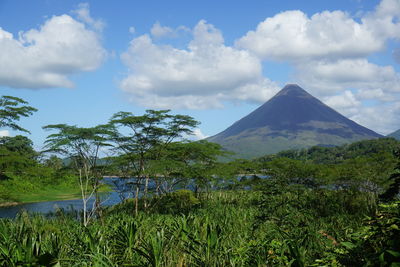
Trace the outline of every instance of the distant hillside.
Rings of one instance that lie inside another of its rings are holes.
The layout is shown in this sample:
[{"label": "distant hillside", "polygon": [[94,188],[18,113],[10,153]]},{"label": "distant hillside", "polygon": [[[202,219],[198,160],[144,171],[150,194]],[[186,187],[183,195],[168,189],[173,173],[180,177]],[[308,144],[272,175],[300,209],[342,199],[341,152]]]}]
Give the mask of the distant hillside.
[{"label": "distant hillside", "polygon": [[373,131],[364,127],[345,117],[323,103],[308,93],[303,89],[297,85],[289,84],[263,105],[222,132],[209,138],[208,141],[219,143],[226,149],[237,153],[237,157],[248,158],[258,157],[267,154],[271,154],[290,149],[306,148],[317,145],[326,146],[335,146],[350,143],[361,140],[378,138],[382,136]]},{"label": "distant hillside", "polygon": [[316,146],[306,149],[292,150],[282,151],[276,154],[263,156],[257,159],[257,161],[269,161],[275,158],[284,157],[292,159],[309,161],[320,164],[337,164],[349,159],[353,159],[366,156],[371,157],[374,155],[381,155],[385,153],[391,154],[396,148],[400,148],[400,141],[393,138],[378,138],[380,139],[358,141],[354,143],[335,147],[324,147]]},{"label": "distant hillside", "polygon": [[392,137],[398,140],[400,140],[400,129],[396,131],[386,136],[391,137]]}]

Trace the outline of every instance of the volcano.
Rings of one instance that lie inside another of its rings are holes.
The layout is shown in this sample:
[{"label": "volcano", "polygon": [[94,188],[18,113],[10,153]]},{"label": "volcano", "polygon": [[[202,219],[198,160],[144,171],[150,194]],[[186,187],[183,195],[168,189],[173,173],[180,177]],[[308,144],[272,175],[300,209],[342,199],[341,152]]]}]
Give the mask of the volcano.
[{"label": "volcano", "polygon": [[306,148],[317,145],[324,146],[335,146],[362,140],[382,137],[381,135],[354,122],[323,103],[296,84],[288,84],[272,98],[261,106],[248,115],[236,122],[225,130],[207,139],[208,141],[221,144],[225,149],[236,153],[236,157],[245,158],[251,158],[274,153],[284,150]]}]

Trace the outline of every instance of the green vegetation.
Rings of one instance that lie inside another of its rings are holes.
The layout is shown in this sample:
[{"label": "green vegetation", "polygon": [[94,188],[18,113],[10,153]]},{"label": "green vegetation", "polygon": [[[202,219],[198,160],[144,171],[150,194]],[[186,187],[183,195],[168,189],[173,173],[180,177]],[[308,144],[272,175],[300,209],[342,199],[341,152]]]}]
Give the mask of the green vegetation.
[{"label": "green vegetation", "polygon": [[298,195],[298,188],[281,194],[271,195],[263,191],[224,191],[199,196],[200,206],[194,207],[186,214],[179,213],[179,204],[167,212],[160,213],[155,210],[142,211],[136,216],[132,216],[130,203],[122,204],[104,211],[104,221],[96,220],[86,227],[77,220],[62,213],[50,219],[39,216],[31,217],[24,213],[14,220],[0,220],[0,264],[4,266],[18,266],[28,264],[47,266],[59,264],[59,266],[272,266],[358,266],[362,265],[375,266],[387,266],[398,261],[399,242],[397,237],[399,233],[399,204],[380,205],[375,213],[362,203],[366,196],[362,195],[355,199],[346,196],[344,192],[321,191]]},{"label": "green vegetation", "polygon": [[338,145],[347,144],[365,138],[364,136],[355,134],[350,138],[350,137],[345,138],[337,135],[326,133],[320,133],[313,130],[299,130],[295,132],[287,131],[273,131],[267,127],[263,128],[258,128],[257,131],[251,129],[244,131],[237,135],[222,138],[214,137],[206,139],[212,142],[216,142],[225,148],[236,153],[231,158],[253,159],[267,154],[279,153],[280,151],[292,148],[296,149],[303,149],[320,144],[333,144]]},{"label": "green vegetation", "polygon": [[[364,141],[338,147],[314,147],[307,149],[285,151],[251,161],[240,159],[225,163],[218,162],[218,158],[226,154],[219,145],[205,141],[191,142],[182,139],[198,124],[190,116],[172,115],[167,111],[148,111],[141,117],[123,111],[113,116],[108,124],[87,128],[60,124],[43,127],[52,131],[46,142],[46,153],[39,153],[33,150],[31,141],[25,136],[0,137],[0,202],[21,201],[35,201],[81,197],[85,208],[81,211],[65,212],[61,210],[52,215],[30,215],[23,212],[14,219],[0,219],[0,266],[399,266],[400,258],[400,179],[400,142],[390,138]],[[101,188],[101,178],[107,174],[130,179],[129,188],[132,197],[113,207],[102,207],[97,198]],[[17,118],[0,112],[0,116],[9,118],[3,126],[22,128],[14,123]],[[106,149],[113,155],[100,159],[99,152]],[[96,197],[95,205],[88,207],[87,202],[90,197]],[[67,157],[64,161],[53,153]]]},{"label": "green vegetation", "polygon": [[[32,149],[32,143],[27,137],[18,135],[14,137],[0,137],[0,202],[25,202],[40,201],[56,199],[65,199],[67,194],[76,197],[77,190],[75,177],[71,171],[61,166],[52,166],[50,161],[39,162],[40,155]],[[52,160],[58,159],[53,157]]]}]

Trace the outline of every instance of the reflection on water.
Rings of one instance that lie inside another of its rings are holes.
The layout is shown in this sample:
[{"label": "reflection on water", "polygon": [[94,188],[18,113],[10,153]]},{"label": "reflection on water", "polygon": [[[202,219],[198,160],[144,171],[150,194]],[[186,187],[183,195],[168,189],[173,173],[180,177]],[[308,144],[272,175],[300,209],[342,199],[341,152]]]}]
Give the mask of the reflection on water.
[{"label": "reflection on water", "polygon": [[[0,218],[14,218],[19,211],[25,210],[31,213],[38,213],[45,214],[50,212],[54,212],[58,209],[62,209],[66,211],[79,210],[83,210],[83,204],[81,199],[77,199],[75,200],[70,200],[54,201],[44,202],[30,203],[24,204],[8,207],[4,207],[0,208]],[[112,193],[102,194],[102,206],[108,206],[118,204],[121,200],[116,192],[110,192]],[[90,199],[87,205],[88,207],[92,207],[94,199]]]},{"label": "reflection on water", "polygon": [[[14,218],[20,211],[25,210],[31,213],[36,213],[45,214],[55,212],[59,209],[61,209],[67,212],[72,211],[79,211],[83,209],[83,203],[81,199],[74,200],[65,200],[44,202],[30,203],[7,207],[0,207],[0,218]],[[101,206],[111,206],[120,203],[124,199],[132,197],[134,178],[127,179],[113,178],[104,178],[103,182],[110,185],[113,189],[113,191],[101,195]],[[223,181],[223,179],[219,185],[210,185],[210,189],[213,190],[230,187],[228,186],[234,183],[232,181]],[[186,184],[181,184],[177,183],[174,188],[175,189],[188,188],[186,189],[194,190],[194,183],[193,181]],[[262,176],[242,175],[236,179],[238,180],[255,179],[254,176],[258,179],[266,178],[268,176]],[[86,204],[89,209],[92,207],[94,201],[94,197]],[[154,189],[154,183],[150,182],[149,185],[149,190]],[[244,189],[250,189],[250,187],[244,187]]]},{"label": "reflection on water", "polygon": [[[78,211],[83,209],[83,204],[81,199],[77,199],[73,200],[64,200],[56,201],[40,202],[23,204],[9,207],[0,207],[0,218],[14,218],[20,211],[25,210],[31,213],[39,213],[44,214],[57,211],[57,209],[62,209],[66,211],[71,211],[73,210]],[[109,193],[105,193],[101,195],[102,206],[109,206],[117,204],[121,202],[120,196],[117,192],[113,191]],[[112,181],[118,178],[106,178],[105,182],[115,187]],[[94,201],[94,197],[88,201],[87,207],[92,207]]]}]

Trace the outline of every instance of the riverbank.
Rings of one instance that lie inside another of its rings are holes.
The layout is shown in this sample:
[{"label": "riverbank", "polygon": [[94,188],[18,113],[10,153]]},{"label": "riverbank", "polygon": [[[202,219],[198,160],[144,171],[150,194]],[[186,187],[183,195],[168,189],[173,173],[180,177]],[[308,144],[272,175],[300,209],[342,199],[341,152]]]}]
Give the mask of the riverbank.
[{"label": "riverbank", "polygon": [[8,207],[15,206],[20,204],[22,203],[16,202],[1,202],[0,204],[0,208],[3,207]]},{"label": "riverbank", "polygon": [[[0,202],[0,207],[8,207],[22,204],[31,203],[53,201],[69,200],[80,199],[81,197],[81,192],[79,187],[62,186],[58,186],[54,187],[49,187],[37,190],[33,192],[13,192],[12,197],[13,201],[8,201]],[[108,192],[113,191],[109,185],[102,185],[99,190],[99,192]]]}]

